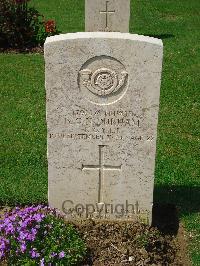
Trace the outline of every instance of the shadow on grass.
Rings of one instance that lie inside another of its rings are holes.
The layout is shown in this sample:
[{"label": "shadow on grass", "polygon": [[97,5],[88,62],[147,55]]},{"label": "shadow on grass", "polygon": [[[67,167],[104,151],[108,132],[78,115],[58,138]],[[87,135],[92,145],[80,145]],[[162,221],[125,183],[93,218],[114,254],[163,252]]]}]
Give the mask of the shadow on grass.
[{"label": "shadow on grass", "polygon": [[179,227],[179,217],[191,214],[195,212],[200,212],[200,186],[195,187],[183,186],[155,186],[154,195],[153,221],[152,224],[158,228],[163,233],[176,235],[178,231]]},{"label": "shadow on grass", "polygon": [[144,34],[150,37],[158,38],[159,39],[164,39],[173,38],[176,36],[172,34],[156,34],[158,35],[154,34]]},{"label": "shadow on grass", "polygon": [[157,227],[162,233],[172,235],[177,235],[179,227],[179,221],[178,212],[174,204],[160,204],[154,203],[153,210],[152,221],[152,225],[153,227]]}]

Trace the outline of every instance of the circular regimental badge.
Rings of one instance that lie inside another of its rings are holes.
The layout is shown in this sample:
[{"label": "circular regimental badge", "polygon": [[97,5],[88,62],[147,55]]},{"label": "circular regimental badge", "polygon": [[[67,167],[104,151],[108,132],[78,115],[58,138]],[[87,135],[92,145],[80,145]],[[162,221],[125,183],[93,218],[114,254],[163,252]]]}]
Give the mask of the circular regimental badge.
[{"label": "circular regimental badge", "polygon": [[110,69],[106,68],[102,68],[98,69],[92,74],[91,79],[91,85],[92,85],[90,89],[92,89],[92,92],[97,94],[98,95],[108,95],[114,91],[117,86],[117,76],[116,72]]},{"label": "circular regimental badge", "polygon": [[116,72],[110,69],[104,68],[102,68],[97,70],[92,74],[91,79],[91,84],[92,86],[88,89],[92,89],[92,92],[98,94],[96,95],[104,96],[113,93],[117,86],[118,81]]},{"label": "circular regimental badge", "polygon": [[109,104],[121,98],[125,92],[127,87],[128,74],[125,69],[122,63],[115,59],[111,57],[105,56],[101,56],[92,58],[85,63],[80,70],[78,80],[79,86],[86,99],[87,99],[91,102],[98,104]]}]

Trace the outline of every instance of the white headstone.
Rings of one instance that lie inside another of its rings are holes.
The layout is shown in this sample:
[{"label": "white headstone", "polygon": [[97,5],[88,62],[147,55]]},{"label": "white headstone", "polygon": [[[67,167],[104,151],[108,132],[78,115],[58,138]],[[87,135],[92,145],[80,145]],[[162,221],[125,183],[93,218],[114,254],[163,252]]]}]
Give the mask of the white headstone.
[{"label": "white headstone", "polygon": [[163,48],[161,40],[142,36],[118,33],[93,32],[69,34],[47,38],[45,45],[46,77],[47,111],[49,200],[50,205],[63,211],[72,217],[80,218],[93,217],[111,219],[143,219],[151,223],[153,196],[157,128]]},{"label": "white headstone", "polygon": [[108,0],[110,1],[104,0],[86,0],[85,3],[85,31],[88,32],[102,31],[109,32],[129,32],[130,9],[130,0]]}]

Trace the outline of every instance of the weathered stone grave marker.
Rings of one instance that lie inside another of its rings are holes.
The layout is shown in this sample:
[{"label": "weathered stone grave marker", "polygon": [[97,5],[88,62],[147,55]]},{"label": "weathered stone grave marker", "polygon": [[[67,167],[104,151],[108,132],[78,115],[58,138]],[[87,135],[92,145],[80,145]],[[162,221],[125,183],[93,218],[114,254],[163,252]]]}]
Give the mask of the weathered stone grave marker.
[{"label": "weathered stone grave marker", "polygon": [[130,7],[130,0],[86,0],[85,3],[85,31],[88,32],[102,31],[111,32],[129,32]]},{"label": "weathered stone grave marker", "polygon": [[157,128],[163,47],[162,41],[157,39],[125,33],[93,32],[89,33],[78,33],[61,35],[48,38],[45,44],[46,78],[47,110],[48,150],[49,204],[65,212],[68,218],[82,218],[93,217],[107,219],[144,219],[151,224],[153,196]]}]

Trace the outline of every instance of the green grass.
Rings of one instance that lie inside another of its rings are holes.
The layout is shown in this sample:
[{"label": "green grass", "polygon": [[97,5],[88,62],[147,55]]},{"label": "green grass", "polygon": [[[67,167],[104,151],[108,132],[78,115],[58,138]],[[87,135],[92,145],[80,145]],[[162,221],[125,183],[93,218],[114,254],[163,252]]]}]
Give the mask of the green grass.
[{"label": "green grass", "polygon": [[[162,38],[164,43],[164,56],[160,106],[156,168],[156,178],[155,201],[173,203],[178,207],[180,218],[184,223],[188,231],[190,242],[191,257],[194,265],[200,265],[200,155],[200,92],[199,88],[200,80],[199,76],[200,62],[200,47],[199,43],[200,37],[200,0],[151,0],[147,1],[135,0],[132,3],[130,32]],[[0,203],[6,205],[35,203],[47,200],[47,173],[46,150],[45,101],[44,76],[44,61],[41,55],[28,55],[0,54],[0,80],[2,117],[1,122],[2,147],[1,152],[2,164],[0,190]],[[71,32],[84,31],[84,0],[51,0],[47,1],[33,0],[32,4],[49,19],[55,19],[59,30],[64,33]]]},{"label": "green grass", "polygon": [[45,102],[44,79],[44,63],[41,55],[26,55],[0,54],[0,69],[1,73],[0,86],[2,95],[1,100],[2,115],[1,124],[2,147],[1,152],[2,164],[0,190],[0,199],[1,203],[10,205],[18,203],[25,203],[38,202],[46,200],[47,188],[46,138],[45,117]]}]

